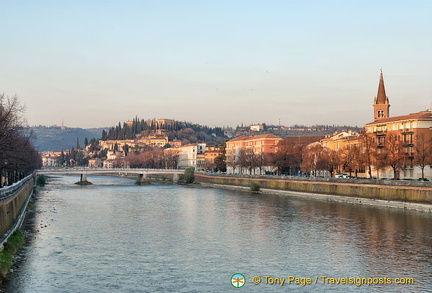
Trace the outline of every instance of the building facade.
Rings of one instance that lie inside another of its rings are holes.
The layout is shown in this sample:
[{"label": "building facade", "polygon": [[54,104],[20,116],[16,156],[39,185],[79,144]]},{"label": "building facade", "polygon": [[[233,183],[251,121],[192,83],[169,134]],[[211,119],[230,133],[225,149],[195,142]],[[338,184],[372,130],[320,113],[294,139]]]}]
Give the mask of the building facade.
[{"label": "building facade", "polygon": [[184,169],[188,167],[191,167],[196,168],[197,166],[197,162],[198,148],[197,144],[191,144],[183,146],[182,145],[179,149],[178,147],[179,155],[178,168]]},{"label": "building facade", "polygon": [[277,145],[283,139],[273,134],[263,134],[265,135],[251,136],[243,136],[235,138],[226,142],[226,151],[227,173],[254,174],[264,174],[267,172],[275,172],[275,167],[270,162],[270,156],[276,154]]},{"label": "building facade", "polygon": [[374,121],[365,125],[365,131],[372,139],[375,149],[375,160],[372,169],[374,177],[389,178],[393,178],[394,174],[396,178],[405,179],[418,179],[422,177],[421,162],[424,155],[423,165],[426,161],[427,165],[424,168],[424,177],[428,178],[432,178],[431,160],[432,128],[432,112],[428,109],[419,112],[401,116],[389,117],[389,100],[385,93],[383,77],[381,71],[378,93],[374,101]]}]

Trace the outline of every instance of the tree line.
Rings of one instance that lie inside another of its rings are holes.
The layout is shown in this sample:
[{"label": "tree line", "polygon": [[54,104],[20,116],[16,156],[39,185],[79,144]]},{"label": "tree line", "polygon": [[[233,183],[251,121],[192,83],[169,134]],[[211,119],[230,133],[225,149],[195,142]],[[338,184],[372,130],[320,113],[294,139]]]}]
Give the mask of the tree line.
[{"label": "tree line", "polygon": [[25,118],[23,117],[24,109],[16,96],[11,97],[4,94],[0,94],[0,180],[0,186],[10,185],[20,180],[31,173],[35,170],[41,167],[42,163],[41,158],[31,142],[32,135],[25,126]]},{"label": "tree line", "polygon": [[[224,131],[219,127],[212,128],[207,126],[180,121],[174,121],[171,123],[159,123],[155,120],[146,120],[135,117],[130,123],[124,122],[122,125],[119,121],[118,125],[111,127],[107,130],[102,131],[101,139],[104,141],[109,140],[127,140],[134,139],[139,135],[143,133],[147,135],[153,133],[157,130],[163,130],[168,137],[170,141],[175,139],[182,140],[186,140],[192,137],[189,141],[191,143],[198,141],[211,141],[218,137],[219,141],[224,138]],[[195,136],[195,140],[193,136]]]}]

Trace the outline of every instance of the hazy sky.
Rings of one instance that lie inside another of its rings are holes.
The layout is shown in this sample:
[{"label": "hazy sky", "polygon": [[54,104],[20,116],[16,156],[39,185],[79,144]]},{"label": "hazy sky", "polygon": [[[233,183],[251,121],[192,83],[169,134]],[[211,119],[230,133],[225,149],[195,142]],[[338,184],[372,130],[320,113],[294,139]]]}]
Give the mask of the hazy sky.
[{"label": "hazy sky", "polygon": [[366,1],[212,0],[190,1],[138,0],[96,1],[92,0],[56,1],[38,0],[8,1],[0,0],[0,91],[8,95],[17,95],[26,107],[26,116],[30,125],[60,125],[63,118],[66,127],[91,127],[110,126],[137,116],[141,118],[170,118],[214,126],[260,123],[289,125],[296,124],[334,124],[361,125],[373,121],[372,104],[378,88],[379,74],[382,66],[387,94],[391,102],[390,115],[395,116],[421,111],[432,103],[432,1]]}]

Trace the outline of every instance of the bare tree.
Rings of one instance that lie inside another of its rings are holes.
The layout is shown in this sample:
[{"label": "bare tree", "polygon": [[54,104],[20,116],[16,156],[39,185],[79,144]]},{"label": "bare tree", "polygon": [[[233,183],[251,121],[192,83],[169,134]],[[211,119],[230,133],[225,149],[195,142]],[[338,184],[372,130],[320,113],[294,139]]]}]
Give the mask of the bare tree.
[{"label": "bare tree", "polygon": [[387,166],[392,168],[394,178],[397,179],[399,178],[399,170],[402,168],[404,160],[404,154],[403,143],[396,134],[387,134],[385,141],[385,147],[380,150],[378,157],[381,163],[382,168]]},{"label": "bare tree", "polygon": [[377,147],[376,143],[372,134],[368,134],[363,131],[360,134],[360,139],[361,143],[360,150],[359,149],[360,154],[359,158],[360,164],[367,165],[369,178],[372,178],[372,166],[376,160],[377,151]]},{"label": "bare tree", "polygon": [[4,183],[11,184],[21,179],[26,175],[30,174],[34,170],[40,167],[41,163],[40,157],[34,148],[31,142],[31,132],[25,132],[25,120],[23,116],[24,108],[19,102],[17,96],[11,97],[0,93],[0,187]]},{"label": "bare tree", "polygon": [[262,153],[257,154],[256,157],[256,164],[260,171],[260,174],[263,174],[263,169],[267,166],[273,165],[272,164],[272,156],[271,154],[260,152]]},{"label": "bare tree", "polygon": [[252,174],[252,170],[254,170],[258,165],[257,161],[257,157],[253,151],[253,149],[244,149],[246,150],[241,150],[240,161],[240,166],[247,169],[249,174]]},{"label": "bare tree", "polygon": [[324,159],[324,148],[321,144],[317,142],[309,145],[303,149],[302,156],[301,170],[305,173],[308,174],[316,174],[318,170],[324,170],[323,157]]},{"label": "bare tree", "polygon": [[[424,170],[427,165],[432,165],[432,139],[430,138],[428,139],[424,134],[420,134],[415,137],[414,146],[414,164],[420,168],[422,172],[422,177],[420,178],[424,180]],[[408,153],[408,155],[413,155],[409,153]]]},{"label": "bare tree", "polygon": [[361,157],[360,151],[360,147],[356,144],[347,144],[341,152],[341,163],[343,164],[344,170],[348,170],[350,177],[352,176],[352,172],[355,172],[355,176],[357,176],[358,172],[361,168],[362,164],[360,157]]},{"label": "bare tree", "polygon": [[233,171],[233,173],[237,173],[235,171],[238,164],[239,158],[240,157],[236,156],[235,152],[231,152],[226,154],[226,166],[228,167],[232,167]]},{"label": "bare tree", "polygon": [[327,148],[324,148],[322,155],[320,158],[319,164],[321,165],[321,168],[330,172],[332,178],[336,170],[337,171],[338,171],[341,164],[341,159],[340,152],[335,150],[331,150]]},{"label": "bare tree", "polygon": [[276,155],[274,155],[273,159],[273,163],[277,168],[279,174],[283,173],[287,173],[290,175],[296,174],[301,169],[302,159],[302,151],[305,146],[305,143],[298,143],[291,141],[293,140],[285,139],[279,142],[277,151]]}]

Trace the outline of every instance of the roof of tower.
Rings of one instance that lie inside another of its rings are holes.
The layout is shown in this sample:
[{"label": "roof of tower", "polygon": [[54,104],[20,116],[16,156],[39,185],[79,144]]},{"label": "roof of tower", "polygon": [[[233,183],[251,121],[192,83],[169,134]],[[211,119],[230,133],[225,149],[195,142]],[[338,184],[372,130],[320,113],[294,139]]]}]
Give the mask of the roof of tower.
[{"label": "roof of tower", "polygon": [[378,91],[376,99],[376,104],[386,104],[387,102],[387,97],[385,91],[383,76],[382,72],[381,70],[380,77]]}]

